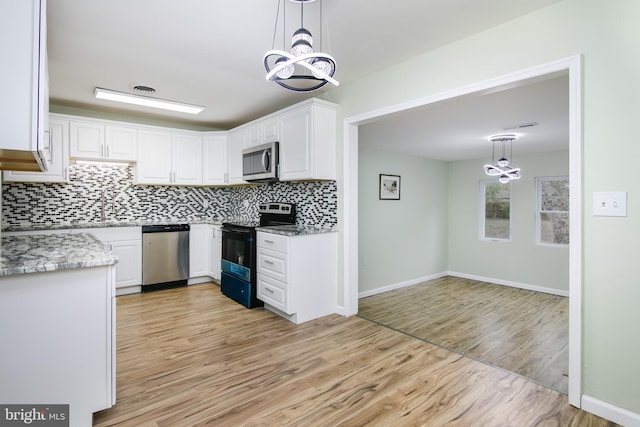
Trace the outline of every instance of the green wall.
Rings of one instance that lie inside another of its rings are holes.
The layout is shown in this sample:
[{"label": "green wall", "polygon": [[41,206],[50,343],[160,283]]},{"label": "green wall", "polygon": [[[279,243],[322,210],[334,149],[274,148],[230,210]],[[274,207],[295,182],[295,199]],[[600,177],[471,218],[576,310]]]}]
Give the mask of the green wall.
[{"label": "green wall", "polygon": [[569,155],[568,151],[522,155],[517,152],[517,147],[514,147],[515,166],[522,168],[522,179],[511,182],[511,222],[512,242],[480,240],[480,181],[488,178],[484,173],[483,166],[488,159],[451,162],[449,170],[449,236],[448,271],[502,280],[542,288],[549,288],[568,295],[569,287],[569,250],[567,246],[544,246],[536,244],[536,190],[535,177],[569,176]]},{"label": "green wall", "polygon": [[[583,189],[584,197],[583,230],[583,392],[598,399],[640,414],[640,342],[636,328],[640,321],[640,289],[637,264],[640,230],[640,180],[635,176],[640,150],[634,125],[640,111],[640,25],[636,24],[640,13],[640,3],[636,0],[566,0],[557,4],[427,53],[349,84],[345,84],[324,95],[326,99],[340,104],[338,121],[341,127],[343,119],[388,106],[429,96],[575,55],[583,55]],[[623,218],[593,217],[591,213],[592,195],[596,191],[628,191],[628,216]],[[338,128],[338,162],[343,163],[342,128]],[[344,195],[339,195],[339,209],[344,213]],[[338,184],[341,192],[343,178],[341,170]]]},{"label": "green wall", "polygon": [[[359,174],[359,293],[444,272],[447,268],[448,199],[447,192],[447,162],[407,156],[366,148],[366,141],[361,141],[358,170]],[[379,200],[379,176],[381,174],[401,175],[400,200]]]}]

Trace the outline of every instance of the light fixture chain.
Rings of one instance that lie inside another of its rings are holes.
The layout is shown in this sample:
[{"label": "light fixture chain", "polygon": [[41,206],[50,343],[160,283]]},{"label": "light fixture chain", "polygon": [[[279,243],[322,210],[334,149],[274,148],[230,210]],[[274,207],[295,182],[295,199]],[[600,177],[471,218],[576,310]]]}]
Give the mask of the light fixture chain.
[{"label": "light fixture chain", "polygon": [[281,0],[278,0],[278,5],[277,9],[275,22],[273,34],[272,45],[272,50],[275,49],[275,42],[277,35],[277,26],[279,21],[280,7]]}]

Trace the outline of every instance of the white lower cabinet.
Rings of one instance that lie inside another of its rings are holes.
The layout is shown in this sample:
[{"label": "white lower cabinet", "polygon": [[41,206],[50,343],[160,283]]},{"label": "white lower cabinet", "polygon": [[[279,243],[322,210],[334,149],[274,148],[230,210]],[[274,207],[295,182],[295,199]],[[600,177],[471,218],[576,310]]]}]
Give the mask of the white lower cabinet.
[{"label": "white lower cabinet", "polygon": [[212,225],[210,231],[210,250],[209,255],[210,265],[209,276],[216,280],[216,281],[220,282],[221,278],[221,268],[222,246],[222,235],[221,226],[217,225]]},{"label": "white lower cabinet", "polygon": [[[113,274],[114,265],[77,268],[0,277],[0,340],[3,344],[0,368],[0,401],[4,404],[22,404],[59,403],[70,404],[70,413],[66,425],[72,427],[91,426],[93,412],[112,407],[115,403],[116,380],[115,347],[115,306]],[[26,425],[30,423],[17,421],[5,424]],[[33,422],[34,425],[52,424]]]},{"label": "white lower cabinet", "polygon": [[210,246],[208,240],[211,232],[210,230],[211,226],[206,224],[190,224],[189,241],[189,272],[190,284],[205,281],[207,280],[199,280],[193,283],[191,279],[204,277],[209,275],[210,266],[209,262],[209,250]]},{"label": "white lower cabinet", "polygon": [[201,224],[192,224],[190,227],[189,245],[190,249],[190,275],[189,284],[208,282],[213,279],[219,282],[220,278],[221,244],[221,228],[219,225]]},{"label": "white lower cabinet", "polygon": [[258,231],[257,236],[257,297],[264,302],[266,308],[297,324],[334,313],[336,308],[337,270],[337,233],[325,233],[291,236],[286,236]]},{"label": "white lower cabinet", "polygon": [[119,295],[130,293],[140,292],[140,288],[142,284],[142,236],[141,227],[105,227],[98,228],[73,229],[71,233],[78,233],[82,232],[92,234],[109,246],[111,251],[118,257],[118,262],[116,265],[116,294]]}]

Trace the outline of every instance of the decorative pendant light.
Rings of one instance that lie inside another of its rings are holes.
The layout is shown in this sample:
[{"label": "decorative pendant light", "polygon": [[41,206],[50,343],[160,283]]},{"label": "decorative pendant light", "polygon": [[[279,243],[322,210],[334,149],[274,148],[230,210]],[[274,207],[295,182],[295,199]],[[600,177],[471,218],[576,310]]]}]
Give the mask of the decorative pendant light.
[{"label": "decorative pendant light", "polygon": [[[281,1],[279,0],[273,39],[272,49],[264,55],[264,65],[267,72],[266,79],[274,82],[287,89],[298,92],[309,92],[320,88],[329,82],[337,86],[340,83],[333,78],[336,68],[335,60],[331,55],[313,50],[313,38],[310,32],[304,26],[304,3],[313,3],[317,0],[288,0],[294,3],[300,3],[300,28],[293,33],[290,52],[274,49]],[[285,16],[283,12],[283,35],[286,30]],[[320,15],[320,26],[322,29],[322,9]]]},{"label": "decorative pendant light", "polygon": [[[521,178],[520,168],[514,168],[510,166],[509,161],[506,156],[506,144],[509,143],[510,147],[510,157],[512,157],[512,145],[513,141],[519,138],[514,134],[500,134],[489,137],[489,141],[493,143],[492,163],[484,166],[485,173],[490,176],[497,176],[500,183],[504,184],[508,183],[512,180],[516,180]],[[496,143],[502,143],[502,151],[501,155],[496,164],[495,157],[495,151]]]}]

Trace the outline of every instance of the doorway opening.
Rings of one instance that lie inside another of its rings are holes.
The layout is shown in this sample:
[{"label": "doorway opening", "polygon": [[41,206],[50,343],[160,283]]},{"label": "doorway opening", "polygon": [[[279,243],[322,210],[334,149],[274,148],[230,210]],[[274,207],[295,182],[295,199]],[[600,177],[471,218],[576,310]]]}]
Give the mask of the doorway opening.
[{"label": "doorway opening", "polygon": [[570,351],[569,364],[569,403],[579,408],[581,404],[581,281],[581,209],[582,205],[581,192],[582,183],[581,174],[582,169],[581,158],[581,57],[575,56],[442,93],[352,117],[345,119],[344,139],[344,198],[345,202],[343,215],[344,233],[344,311],[346,315],[356,314],[358,310],[358,280],[360,259],[358,253],[358,148],[359,126],[373,122],[387,116],[438,102],[449,100],[465,95],[501,90],[539,79],[543,80],[560,73],[566,73],[569,77],[569,174],[571,198],[570,205],[570,227],[571,241],[569,245],[569,347]]}]

